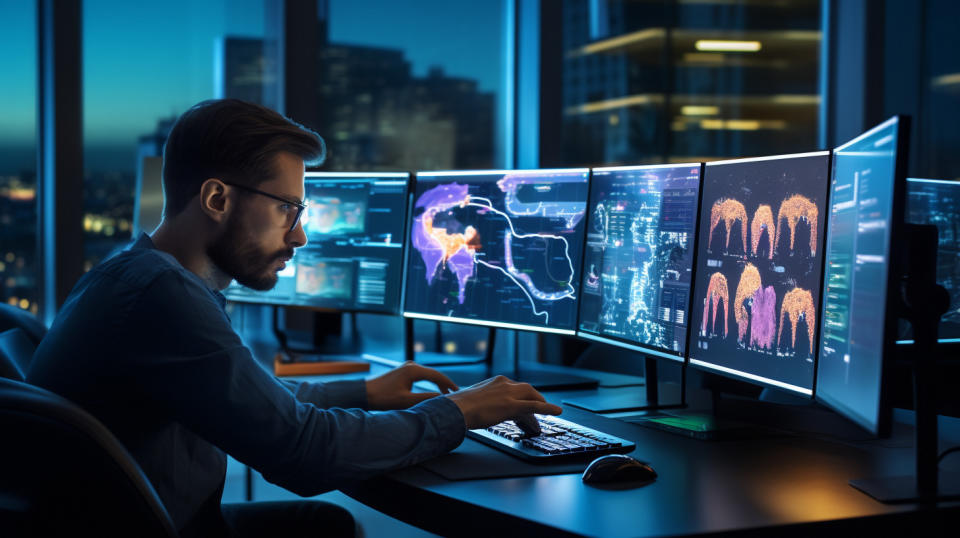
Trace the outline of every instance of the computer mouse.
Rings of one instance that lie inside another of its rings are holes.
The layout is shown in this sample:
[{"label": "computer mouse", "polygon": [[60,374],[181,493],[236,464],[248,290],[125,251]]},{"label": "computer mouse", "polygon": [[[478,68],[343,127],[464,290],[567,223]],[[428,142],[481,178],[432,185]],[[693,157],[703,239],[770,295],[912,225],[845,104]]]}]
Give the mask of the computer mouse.
[{"label": "computer mouse", "polygon": [[587,484],[598,485],[632,483],[648,483],[654,481],[658,475],[649,464],[626,455],[614,454],[600,457],[590,463],[582,476],[582,481]]}]

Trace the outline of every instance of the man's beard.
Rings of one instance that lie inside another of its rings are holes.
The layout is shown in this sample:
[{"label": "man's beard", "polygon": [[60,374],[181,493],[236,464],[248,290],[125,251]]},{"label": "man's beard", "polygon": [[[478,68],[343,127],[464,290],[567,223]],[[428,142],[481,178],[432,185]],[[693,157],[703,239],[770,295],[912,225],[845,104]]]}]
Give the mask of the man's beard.
[{"label": "man's beard", "polygon": [[291,259],[295,251],[291,248],[267,254],[247,239],[251,236],[245,229],[235,211],[229,216],[223,234],[208,247],[207,254],[213,262],[222,272],[236,280],[241,285],[259,291],[265,291],[273,288],[278,280],[277,274],[272,268],[277,261],[284,258]]}]

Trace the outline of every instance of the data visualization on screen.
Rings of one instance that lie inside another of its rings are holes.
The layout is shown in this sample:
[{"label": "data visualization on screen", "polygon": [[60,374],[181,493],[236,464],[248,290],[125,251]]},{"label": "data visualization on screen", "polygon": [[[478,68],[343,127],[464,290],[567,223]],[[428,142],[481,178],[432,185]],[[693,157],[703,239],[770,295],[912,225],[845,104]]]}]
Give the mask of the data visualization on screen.
[{"label": "data visualization on screen", "polygon": [[408,255],[404,315],[411,317],[572,334],[575,330],[580,281],[589,169],[561,169],[555,170],[423,172],[417,174],[409,236],[411,244]]},{"label": "data visualization on screen", "polygon": [[816,351],[817,317],[822,279],[822,254],[830,152],[811,153],[707,163],[704,173],[689,355],[691,364],[712,371],[812,396]]},{"label": "data visualization on screen", "polygon": [[403,241],[406,219],[409,173],[347,173],[307,172],[305,179],[306,209],[301,219],[308,243],[297,250],[292,262],[279,273],[277,285],[271,291],[257,292],[234,283],[224,292],[228,299],[236,301],[310,307],[325,309],[395,313],[399,311],[403,264]]},{"label": "data visualization on screen", "polygon": [[[906,221],[913,224],[932,224],[938,228],[937,283],[945,287],[950,295],[950,307],[941,319],[938,336],[941,342],[953,342],[960,341],[960,182],[939,180],[908,178],[907,183],[907,202]],[[910,338],[911,334],[905,331],[901,336]],[[903,321],[908,332],[910,325]]]},{"label": "data visualization on screen", "polygon": [[589,211],[586,224],[587,236],[581,287],[579,326],[578,335],[682,361],[686,346],[690,292],[699,198],[701,164],[696,164],[601,168],[592,171]]},{"label": "data visualization on screen", "polygon": [[902,120],[894,117],[834,151],[831,194],[831,212],[827,236],[821,346],[817,374],[817,398],[876,434],[880,426],[883,358],[894,319],[888,309],[888,292],[890,288],[891,243],[898,221],[902,221],[905,191],[904,179],[899,176],[898,146],[906,140]]}]

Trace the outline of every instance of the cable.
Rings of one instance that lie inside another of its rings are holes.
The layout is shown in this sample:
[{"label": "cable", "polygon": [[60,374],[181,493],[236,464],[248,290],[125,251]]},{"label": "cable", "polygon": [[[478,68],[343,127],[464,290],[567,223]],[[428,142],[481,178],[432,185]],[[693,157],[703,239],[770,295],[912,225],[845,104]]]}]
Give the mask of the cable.
[{"label": "cable", "polygon": [[951,453],[960,451],[960,446],[956,446],[951,448],[944,451],[938,456],[938,461],[937,459],[938,464],[948,455]]}]

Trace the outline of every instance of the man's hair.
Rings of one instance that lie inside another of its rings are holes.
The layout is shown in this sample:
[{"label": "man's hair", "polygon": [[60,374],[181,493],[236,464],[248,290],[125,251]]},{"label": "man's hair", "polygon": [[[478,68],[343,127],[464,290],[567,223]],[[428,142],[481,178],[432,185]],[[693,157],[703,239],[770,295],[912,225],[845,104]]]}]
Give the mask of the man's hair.
[{"label": "man's hair", "polygon": [[235,99],[206,100],[192,107],[180,116],[174,125],[164,146],[162,175],[165,200],[164,217],[171,217],[180,213],[200,190],[202,183],[209,178],[218,178],[252,187],[275,177],[275,157],[282,152],[292,153],[311,165],[319,164],[325,157],[325,144],[317,133],[264,106]]}]

